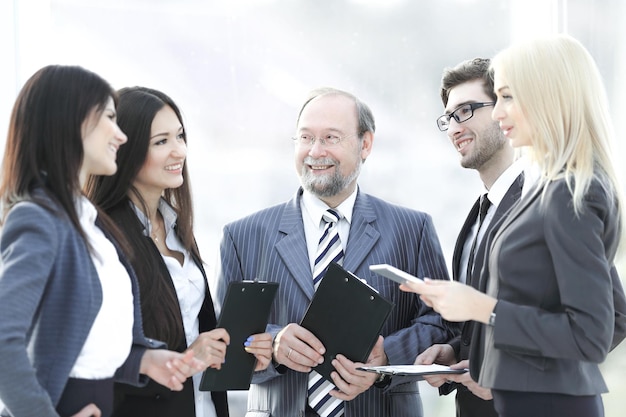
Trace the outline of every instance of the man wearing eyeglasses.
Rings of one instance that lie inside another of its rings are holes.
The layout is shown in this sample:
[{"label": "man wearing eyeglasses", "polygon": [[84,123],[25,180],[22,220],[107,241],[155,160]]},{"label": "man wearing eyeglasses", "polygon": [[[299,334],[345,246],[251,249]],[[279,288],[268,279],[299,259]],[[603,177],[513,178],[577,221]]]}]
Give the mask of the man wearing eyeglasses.
[{"label": "man wearing eyeglasses", "polygon": [[[498,223],[508,210],[520,197],[524,179],[522,160],[515,161],[514,150],[491,117],[491,109],[496,100],[492,79],[489,72],[489,60],[477,58],[444,70],[440,94],[446,112],[436,120],[439,130],[444,131],[459,154],[462,167],[477,170],[486,189],[471,209],[457,239],[453,254],[452,278],[484,291],[479,280],[485,254],[486,236],[498,227]],[[432,376],[425,378],[429,384],[440,389],[440,394],[446,395],[456,389],[456,408],[458,417],[497,417],[493,404],[490,390],[481,387],[471,378],[470,372],[458,375]],[[444,344],[435,344],[417,357],[415,364],[425,364],[438,363],[468,370],[472,337],[480,337],[483,325],[472,322],[465,322],[461,334]]]},{"label": "man wearing eyeglasses", "polygon": [[297,416],[396,417],[422,417],[423,411],[417,382],[380,379],[374,374],[355,370],[360,365],[339,354],[332,362],[334,369],[329,399],[316,392],[318,385],[310,382],[311,369],[322,360],[323,343],[299,324],[315,292],[314,278],[319,276],[316,270],[317,251],[324,239],[325,215],[331,208],[340,246],[336,253],[345,268],[364,280],[395,305],[367,362],[371,365],[410,364],[418,354],[434,343],[443,343],[458,333],[458,325],[445,322],[415,294],[400,291],[397,284],[370,271],[369,264],[389,263],[416,276],[427,276],[436,279],[447,279],[448,273],[431,217],[427,214],[390,204],[361,191],[356,183],[363,164],[372,151],[375,127],[374,118],[369,108],[352,94],[339,90],[327,88],[313,91],[299,112],[294,139],[296,170],[302,184],[294,198],[287,202],[261,211],[224,226],[217,276],[217,299],[223,299],[229,282],[256,279],[280,282],[279,291],[273,304],[267,330],[274,335],[273,362],[265,371],[255,373],[248,395],[248,416],[293,417]]}]

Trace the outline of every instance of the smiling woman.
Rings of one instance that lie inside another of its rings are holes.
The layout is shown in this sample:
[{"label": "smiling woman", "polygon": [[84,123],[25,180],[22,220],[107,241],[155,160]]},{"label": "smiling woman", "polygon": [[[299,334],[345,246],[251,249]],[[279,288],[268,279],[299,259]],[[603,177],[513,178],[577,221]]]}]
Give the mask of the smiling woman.
[{"label": "smiling woman", "polygon": [[126,135],[120,130],[116,123],[116,112],[112,96],[107,101],[104,109],[94,109],[89,117],[84,121],[82,128],[84,156],[80,174],[80,184],[85,185],[88,175],[112,175],[117,171],[116,157],[119,147],[127,141]]},{"label": "smiling woman", "polygon": [[[230,342],[230,335],[223,329],[215,329],[216,318],[204,266],[193,232],[193,208],[186,161],[187,153],[187,137],[180,110],[172,99],[160,91],[142,87],[132,87],[121,89],[118,109],[120,127],[126,131],[130,139],[127,147],[119,151],[119,171],[114,176],[95,176],[90,179],[88,193],[91,199],[108,213],[123,232],[133,250],[127,249],[138,278],[142,304],[142,316],[146,334],[153,338],[165,341],[173,350],[191,352],[208,367],[219,369],[225,357],[226,347]],[[125,384],[116,384],[114,417],[141,415],[160,417],[228,416],[226,393],[200,391],[201,372],[186,380],[181,393],[174,393],[153,382],[141,390]],[[257,370],[268,366],[271,341],[269,334],[257,334],[250,337],[251,346],[245,351],[258,356]]]},{"label": "smiling woman", "polygon": [[114,91],[100,76],[81,67],[53,65],[40,69],[26,83],[18,95],[11,116],[0,181],[1,264],[0,277],[0,331],[0,397],[13,417],[46,416],[110,416],[113,405],[113,381],[144,385],[148,376],[171,390],[180,390],[185,379],[199,369],[192,356],[152,348],[163,348],[162,343],[144,337],[134,272],[121,250],[127,242],[107,216],[91,203],[82,192],[84,181],[89,175],[110,175],[116,172],[115,153],[127,139],[115,122]]}]

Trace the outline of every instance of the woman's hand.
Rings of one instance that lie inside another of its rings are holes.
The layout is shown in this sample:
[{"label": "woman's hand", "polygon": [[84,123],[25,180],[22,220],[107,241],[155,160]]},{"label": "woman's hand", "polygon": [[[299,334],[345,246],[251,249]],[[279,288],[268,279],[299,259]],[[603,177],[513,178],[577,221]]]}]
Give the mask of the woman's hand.
[{"label": "woman's hand", "polygon": [[250,336],[244,343],[244,349],[249,353],[254,355],[257,360],[255,371],[265,370],[271,361],[272,357],[272,337],[270,333],[263,333]]},{"label": "woman's hand", "polygon": [[91,403],[72,416],[73,417],[101,417],[101,411],[95,404]]},{"label": "woman's hand", "polygon": [[140,373],[144,374],[160,384],[174,391],[179,391],[183,389],[183,384],[188,377],[206,368],[203,362],[195,358],[192,351],[189,350],[184,353],[175,352],[163,349],[148,349],[142,357],[140,368]]},{"label": "woman's hand", "polygon": [[492,297],[480,292],[472,287],[455,281],[434,280],[425,278],[423,283],[416,283],[408,282],[400,286],[401,290],[420,294],[420,299],[440,314],[445,319],[449,321],[458,322],[473,320],[485,323],[489,323],[489,318],[496,304],[497,300]]},{"label": "woman's hand", "polygon": [[209,368],[221,369],[221,365],[225,362],[226,349],[230,342],[230,337],[227,331],[223,328],[213,329],[213,330],[201,333],[195,341],[189,346],[188,351],[193,351],[194,357],[200,360],[204,363],[204,369]]}]

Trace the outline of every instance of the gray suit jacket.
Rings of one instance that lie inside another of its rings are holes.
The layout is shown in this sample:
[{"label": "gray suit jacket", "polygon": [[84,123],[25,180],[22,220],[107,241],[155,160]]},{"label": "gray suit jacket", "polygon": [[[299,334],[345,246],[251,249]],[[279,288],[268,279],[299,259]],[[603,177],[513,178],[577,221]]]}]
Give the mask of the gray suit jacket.
[{"label": "gray suit jacket", "polygon": [[[417,276],[447,279],[448,275],[438,239],[431,218],[427,214],[392,205],[374,197],[359,192],[354,207],[350,233],[346,248],[343,266],[379,290],[382,296],[396,304],[382,331],[385,341],[385,351],[391,364],[411,364],[420,352],[435,343],[442,343],[452,337],[457,327],[449,324],[421,302],[415,294],[402,292],[394,282],[369,271],[369,264],[388,263]],[[220,260],[217,270],[217,305],[221,304],[229,282],[255,279],[279,282],[280,286],[270,314],[268,331],[275,335],[288,323],[299,323],[314,294],[314,290],[301,213],[299,190],[296,196],[288,202],[261,211],[225,226],[220,248]],[[271,365],[266,371],[256,373],[249,393],[248,416],[303,417],[306,403],[307,374],[288,370],[281,372]],[[384,391],[374,387],[346,404],[346,417],[383,416],[422,416],[417,382],[401,384],[398,379]]]},{"label": "gray suit jacket", "polygon": [[608,197],[599,181],[594,181],[585,197],[582,212],[578,217],[574,214],[571,195],[563,179],[548,184],[542,205],[540,190],[531,191],[509,214],[491,240],[491,254],[482,274],[487,283],[487,293],[497,294],[496,322],[494,327],[486,327],[485,336],[476,342],[485,344],[484,362],[470,363],[474,378],[480,369],[479,382],[489,388],[515,391],[557,393],[572,395],[594,395],[607,391],[598,366],[610,350],[626,337],[626,301],[622,286],[613,263],[620,236],[620,220],[617,215],[615,202]]},{"label": "gray suit jacket", "polygon": [[[62,393],[72,367],[83,346],[102,301],[102,293],[99,279],[84,241],[66,216],[56,215],[36,203],[22,202],[12,208],[4,223],[0,243],[2,266],[0,278],[0,398],[15,417],[57,417],[55,407]],[[132,279],[135,308],[133,333],[134,343],[130,356],[116,374],[116,381],[135,384],[145,384],[148,378],[139,374],[140,361],[147,347],[162,347],[163,344],[144,337],[142,328],[137,287],[132,269],[118,250],[122,262],[126,267]]]}]

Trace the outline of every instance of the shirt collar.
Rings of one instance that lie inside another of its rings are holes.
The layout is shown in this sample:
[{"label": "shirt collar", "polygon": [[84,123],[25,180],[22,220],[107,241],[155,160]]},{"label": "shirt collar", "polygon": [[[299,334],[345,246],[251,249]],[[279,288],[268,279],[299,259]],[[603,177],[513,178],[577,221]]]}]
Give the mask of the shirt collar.
[{"label": "shirt collar", "polygon": [[[163,217],[165,226],[166,236],[168,231],[172,229],[176,226],[177,218],[177,214],[175,210],[162,198],[159,200],[159,205],[158,209]],[[136,206],[133,202],[129,200],[130,204],[138,218],[144,227],[144,232],[143,230],[145,236],[150,236],[152,230],[152,226],[149,220],[146,215],[142,212],[140,208]]]},{"label": "shirt collar", "polygon": [[493,206],[498,206],[508,191],[511,185],[526,167],[527,163],[526,158],[520,158],[515,161],[501,174],[488,191],[487,195]]},{"label": "shirt collar", "polygon": [[79,195],[74,201],[74,205],[81,223],[84,222],[87,224],[94,225],[97,217],[97,209],[89,199],[83,195]]},{"label": "shirt collar", "polygon": [[[303,193],[301,203],[313,222],[313,223],[318,225],[321,223],[323,214],[330,208],[328,205],[310,192],[304,189]],[[358,190],[358,186],[354,192],[349,195],[338,207],[334,208],[334,210],[339,211],[344,219],[351,225],[352,214]]]}]

